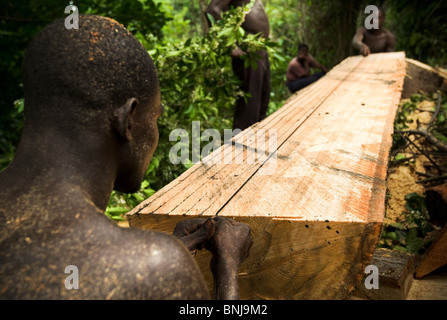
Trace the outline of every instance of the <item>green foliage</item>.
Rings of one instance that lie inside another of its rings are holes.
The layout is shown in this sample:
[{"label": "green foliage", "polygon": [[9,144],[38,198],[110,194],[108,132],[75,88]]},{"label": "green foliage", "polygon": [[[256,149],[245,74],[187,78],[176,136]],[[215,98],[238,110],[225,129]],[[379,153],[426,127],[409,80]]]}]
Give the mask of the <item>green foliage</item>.
[{"label": "green foliage", "polygon": [[447,1],[417,0],[388,0],[386,3],[388,11],[387,21],[389,20],[391,29],[395,32],[397,49],[405,51],[408,57],[433,65],[446,63],[445,58],[447,54],[447,20],[445,19],[447,12]]},{"label": "green foliage", "polygon": [[406,203],[404,217],[405,215],[405,223],[396,223],[385,227],[382,232],[380,247],[388,248],[415,254],[422,254],[428,246],[429,242],[425,240],[426,235],[433,230],[433,227],[429,221],[429,214],[425,202],[425,198],[416,193],[412,193],[405,196]]},{"label": "green foliage", "polygon": [[[382,233],[380,246],[383,247],[408,252],[415,254],[422,254],[430,244],[426,237],[428,233],[435,228],[429,221],[429,213],[426,206],[425,198],[416,193],[411,193],[405,196],[406,202],[404,216],[404,223],[397,223],[389,225],[384,228]],[[401,105],[396,116],[394,126],[395,132],[408,130],[408,124],[411,123],[410,116],[417,108],[422,101],[432,101],[437,107],[439,95],[436,94],[432,96],[420,94],[414,94],[409,100]],[[430,127],[429,132],[434,135],[440,140],[445,139],[446,127],[447,103],[446,96],[441,101],[439,112]],[[393,136],[393,142],[392,151],[397,151],[406,144],[406,140],[400,134],[396,133]],[[393,159],[395,162],[408,160],[404,154],[398,153]]]},{"label": "green foliage", "polygon": [[205,4],[205,0],[195,1],[197,0],[154,0],[156,3],[160,3],[163,11],[166,13],[166,16],[169,20],[162,29],[163,36],[173,42],[183,41],[195,35],[206,33],[208,26],[204,16],[201,12],[201,7]]},{"label": "green foliage", "polygon": [[395,130],[403,130],[408,128],[408,123],[411,123],[411,120],[409,120],[409,116],[416,110],[417,106],[417,104],[425,99],[423,95],[415,94],[411,96],[410,101],[405,102],[400,108],[396,116],[395,123],[394,122]]},{"label": "green foliage", "polygon": [[[185,169],[167,165],[169,151],[175,142],[169,142],[169,133],[173,130],[179,128],[184,129],[191,135],[191,121],[200,121],[201,129],[213,128],[222,132],[226,127],[231,129],[235,102],[237,98],[244,94],[239,90],[239,81],[233,74],[231,68],[230,54],[237,44],[248,53],[245,57],[247,63],[252,63],[256,57],[256,51],[262,48],[271,50],[267,43],[259,36],[246,34],[241,27],[247,9],[239,8],[228,12],[210,28],[209,32],[202,36],[198,35],[179,42],[167,41],[160,42],[149,51],[156,65],[159,74],[162,97],[162,103],[165,109],[164,115],[159,119],[160,141],[156,156],[160,157],[162,177],[171,180]],[[169,181],[162,180],[157,188]]]},{"label": "green foliage", "polygon": [[[429,131],[433,136],[439,140],[444,143],[447,143],[447,97],[445,94],[441,99],[439,112],[434,123],[431,127]],[[436,105],[438,102],[439,96],[435,95],[437,97],[433,97],[433,101],[434,101]]]},{"label": "green foliage", "polygon": [[[178,125],[185,120],[190,123],[193,119],[203,121],[214,127],[220,123],[216,117],[220,110],[231,109],[235,98],[240,94],[237,81],[231,73],[229,61],[230,54],[237,41],[240,41],[248,46],[256,46],[260,44],[256,38],[248,39],[243,37],[240,26],[243,15],[240,9],[239,14],[229,13],[212,28],[209,33],[203,36],[196,36],[180,42],[166,41],[158,43],[154,48],[150,48],[149,52],[154,60],[158,69],[162,94],[162,102],[169,117],[169,124],[175,128],[185,127]],[[164,119],[160,119],[162,124]],[[227,121],[226,126],[230,125]]]},{"label": "green foliage", "polygon": [[136,207],[140,203],[154,194],[156,192],[150,187],[150,183],[148,180],[144,180],[139,191],[135,193],[131,194],[122,193],[114,192],[109,201],[109,203],[105,213],[110,219],[117,221],[124,221],[123,215],[127,213],[130,209]]},{"label": "green foliage", "polygon": [[[445,95],[434,94],[432,95],[415,94],[411,96],[410,101],[405,102],[399,109],[397,113],[394,125],[394,130],[397,131],[408,129],[408,124],[412,121],[408,118],[416,109],[418,104],[424,100],[433,102],[436,106],[440,103],[440,107],[435,120],[430,126],[428,132],[442,142],[447,143],[447,96]],[[393,142],[392,151],[398,149],[406,142],[400,134],[396,133],[393,136]],[[438,101],[440,97],[442,101]],[[437,110],[433,109],[434,113]]]},{"label": "green foliage", "polygon": [[[410,99],[410,101],[405,102],[400,106],[396,115],[394,125],[393,142],[391,151],[399,150],[398,149],[405,145],[406,142],[403,136],[396,132],[408,129],[408,125],[412,120],[409,119],[409,117],[416,109],[419,102],[425,99],[423,95],[415,94]],[[405,159],[405,156],[401,154],[397,154],[393,161],[400,161]]]},{"label": "green foliage", "polygon": [[13,160],[17,143],[18,143],[19,135],[23,127],[24,120],[23,118],[24,102],[24,98],[14,101],[14,108],[9,111],[7,119],[10,120],[5,122],[2,130],[0,130],[0,172],[4,170],[9,164]]}]

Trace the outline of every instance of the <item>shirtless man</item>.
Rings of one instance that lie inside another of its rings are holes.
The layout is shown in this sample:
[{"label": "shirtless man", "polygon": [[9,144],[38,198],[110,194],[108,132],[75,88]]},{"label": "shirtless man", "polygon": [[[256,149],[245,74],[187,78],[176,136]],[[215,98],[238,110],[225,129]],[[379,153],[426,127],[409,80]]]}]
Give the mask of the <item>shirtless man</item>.
[{"label": "shirtless man", "polygon": [[[304,88],[317,81],[327,73],[328,69],[315,60],[309,53],[309,49],[307,44],[300,44],[298,47],[298,52],[297,56],[292,59],[289,63],[286,74],[286,84],[290,92],[294,93]],[[316,72],[311,75],[311,68],[318,68],[322,70],[320,72]]]},{"label": "shirtless man", "polygon": [[[157,120],[162,111],[157,73],[153,62],[142,45],[123,26],[108,18],[86,15],[79,15],[79,29],[65,30],[64,19],[57,20],[41,31],[31,43],[26,53],[23,66],[25,97],[25,126],[14,160],[8,168],[0,174],[0,299],[207,299],[209,295],[204,278],[189,252],[204,247],[213,252],[212,269],[216,281],[215,299],[238,299],[237,272],[239,265],[247,256],[251,245],[250,230],[246,225],[220,218],[204,220],[186,220],[176,227],[175,236],[148,230],[121,228],[109,220],[104,214],[112,189],[130,193],[138,190],[158,142]],[[79,273],[79,289],[65,287],[67,266],[77,266]]]},{"label": "shirtless man", "polygon": [[390,31],[383,29],[383,25],[385,20],[385,14],[384,10],[380,8],[379,13],[378,29],[372,29],[368,30],[363,26],[358,29],[356,34],[353,39],[353,45],[363,56],[367,56],[371,53],[390,52],[395,51],[395,37]]},{"label": "shirtless man", "polygon": [[[241,57],[246,53],[239,47],[232,51],[232,65],[234,73],[242,81],[242,90],[251,94],[246,103],[243,97],[237,100],[233,125],[233,129],[239,129],[243,130],[255,123],[264,119],[269,105],[271,85],[270,74],[270,64],[267,52],[262,50],[256,53],[262,57],[257,62],[257,68],[248,67],[244,68],[244,61]],[[269,22],[263,5],[261,0],[254,0],[254,4],[246,16],[242,26],[245,31],[252,34],[256,34],[261,33],[264,38],[269,38]],[[209,14],[216,20],[220,19],[223,12],[228,10],[231,6],[236,7],[244,6],[251,2],[250,0],[212,0],[206,11]]]}]

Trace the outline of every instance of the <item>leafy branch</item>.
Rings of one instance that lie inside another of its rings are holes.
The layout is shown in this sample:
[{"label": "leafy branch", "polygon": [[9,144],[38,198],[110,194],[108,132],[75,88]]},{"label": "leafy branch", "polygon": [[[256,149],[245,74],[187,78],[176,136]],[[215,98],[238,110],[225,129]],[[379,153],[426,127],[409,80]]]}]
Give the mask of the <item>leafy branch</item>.
[{"label": "leafy branch", "polygon": [[[436,160],[447,152],[447,123],[446,119],[447,115],[447,99],[439,93],[437,95],[437,102],[435,110],[432,110],[433,114],[429,122],[424,124],[417,121],[417,129],[409,129],[407,124],[410,122],[409,115],[415,111],[419,102],[430,99],[429,97],[421,95],[416,95],[412,96],[410,101],[403,104],[397,115],[395,123],[395,132],[393,136],[393,145],[391,154],[394,166],[409,161],[411,161],[421,155],[425,156],[437,173],[437,175],[427,173],[417,172],[417,173],[429,179],[420,180],[418,183],[422,183],[445,180],[447,168]],[[423,112],[428,110],[419,110]]]},{"label": "leafy branch", "polygon": [[426,207],[425,198],[416,193],[412,193],[405,196],[406,203],[404,215],[405,217],[405,222],[401,223],[396,223],[386,226],[382,231],[380,247],[389,248],[405,252],[409,252],[415,254],[422,254],[429,245],[429,241],[426,240],[427,234],[434,229],[432,225],[429,221],[429,215]]}]

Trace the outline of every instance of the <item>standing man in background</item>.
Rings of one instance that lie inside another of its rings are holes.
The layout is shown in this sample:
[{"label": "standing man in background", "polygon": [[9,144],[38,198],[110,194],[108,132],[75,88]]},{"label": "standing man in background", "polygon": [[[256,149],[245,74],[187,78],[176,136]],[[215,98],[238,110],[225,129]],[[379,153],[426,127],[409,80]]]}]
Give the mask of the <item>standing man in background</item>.
[{"label": "standing man in background", "polygon": [[383,25],[385,21],[385,13],[383,9],[379,8],[378,24],[378,28],[367,29],[367,28],[363,26],[358,29],[353,39],[353,45],[363,56],[367,56],[371,53],[390,52],[395,51],[395,36],[389,31],[384,29]]},{"label": "standing man in background", "polygon": [[[270,76],[270,64],[267,52],[262,50],[255,53],[262,57],[257,61],[257,68],[244,67],[244,61],[241,57],[247,53],[238,47],[231,53],[233,71],[237,77],[242,81],[242,91],[250,94],[250,97],[245,101],[244,97],[240,97],[236,104],[233,126],[233,129],[239,129],[243,130],[265,118],[269,103],[271,87]],[[254,0],[254,4],[245,18],[242,27],[246,32],[253,34],[261,33],[264,38],[269,38],[269,22],[263,5],[261,0]],[[251,0],[212,0],[206,11],[206,13],[211,15],[215,20],[220,20],[223,12],[228,10],[231,6],[236,7],[240,7],[248,4]]]}]

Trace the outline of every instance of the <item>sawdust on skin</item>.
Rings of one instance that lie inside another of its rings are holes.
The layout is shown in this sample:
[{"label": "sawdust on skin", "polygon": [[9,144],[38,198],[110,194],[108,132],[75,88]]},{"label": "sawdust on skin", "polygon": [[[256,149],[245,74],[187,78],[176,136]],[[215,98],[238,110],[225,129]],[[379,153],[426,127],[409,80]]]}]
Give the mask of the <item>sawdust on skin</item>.
[{"label": "sawdust on skin", "polygon": [[[404,221],[405,202],[405,195],[412,193],[417,193],[422,196],[425,196],[425,191],[424,186],[415,182],[421,179],[415,172],[427,172],[424,166],[429,160],[424,156],[418,156],[413,163],[407,163],[391,169],[388,175],[387,183],[389,194],[384,223],[387,224],[391,224]],[[424,100],[417,105],[417,110],[407,118],[413,122],[407,124],[410,130],[414,130],[417,129],[417,120],[422,125],[429,123],[432,117],[435,106],[433,101]],[[402,104],[409,101],[409,99],[401,99],[401,106]],[[411,154],[406,154],[407,158],[411,156]],[[416,145],[420,146],[419,142],[415,142]]]}]

